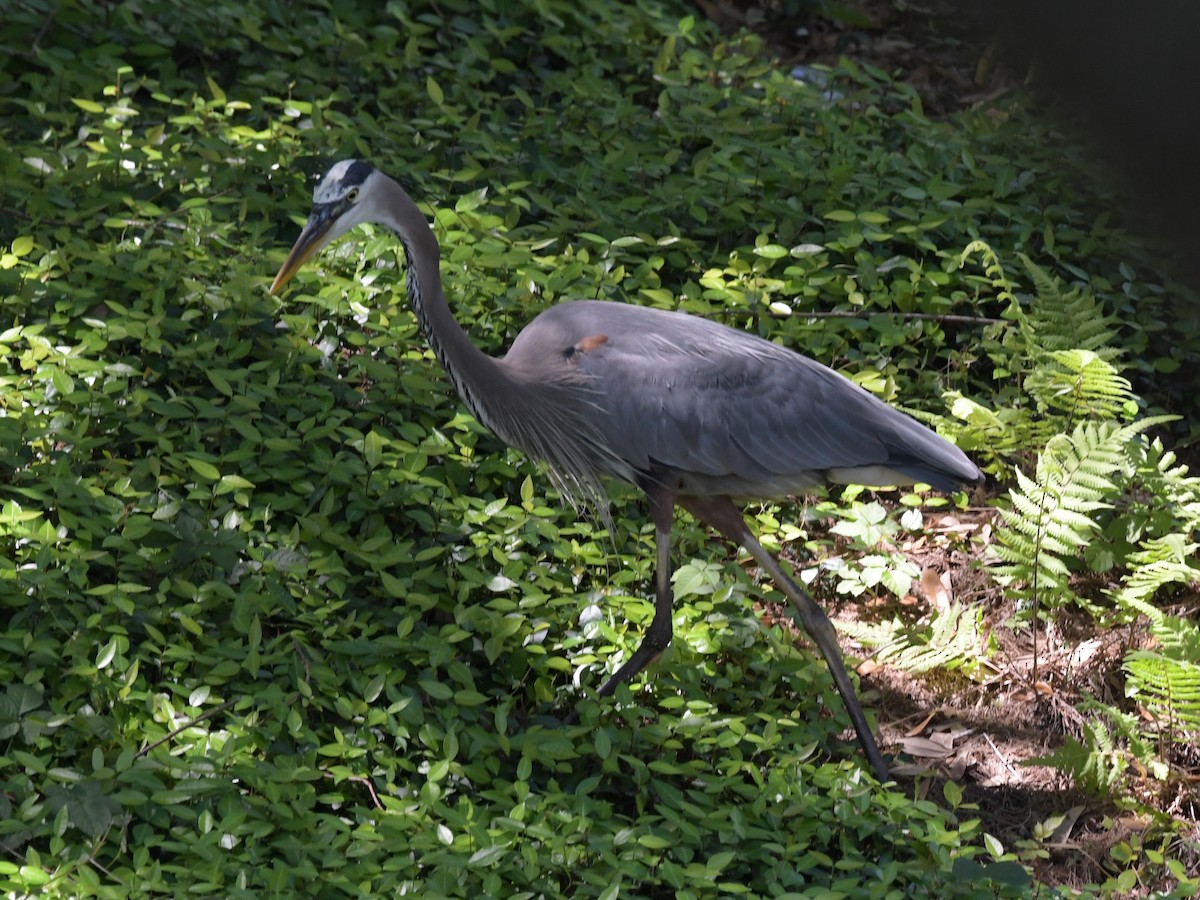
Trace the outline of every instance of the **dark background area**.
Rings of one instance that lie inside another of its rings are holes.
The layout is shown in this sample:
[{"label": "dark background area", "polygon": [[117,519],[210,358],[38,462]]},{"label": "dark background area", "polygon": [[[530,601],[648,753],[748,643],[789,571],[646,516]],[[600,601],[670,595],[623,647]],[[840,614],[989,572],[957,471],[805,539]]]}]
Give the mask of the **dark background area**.
[{"label": "dark background area", "polygon": [[1197,174],[1200,145],[1200,82],[1196,43],[1200,36],[1200,5],[1180,0],[1143,4],[1065,0],[1049,3],[1026,0],[998,4],[976,0],[959,0],[960,7],[997,36],[1002,56],[1014,72],[1029,74],[1031,88],[1048,96],[1065,126],[1080,130],[1126,188],[1148,230],[1170,242],[1181,271],[1193,284],[1200,283],[1200,259],[1195,250],[1200,239],[1200,178]]}]

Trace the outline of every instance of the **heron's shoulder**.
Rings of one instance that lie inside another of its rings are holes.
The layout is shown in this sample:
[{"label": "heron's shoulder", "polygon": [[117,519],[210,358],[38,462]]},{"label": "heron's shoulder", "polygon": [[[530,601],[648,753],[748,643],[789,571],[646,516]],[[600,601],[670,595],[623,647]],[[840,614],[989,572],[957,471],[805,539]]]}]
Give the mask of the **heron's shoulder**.
[{"label": "heron's shoulder", "polygon": [[607,348],[612,352],[644,353],[659,356],[717,357],[726,354],[741,356],[795,356],[792,352],[753,335],[695,315],[616,302],[580,300],[558,304],[541,313],[525,330],[540,338],[555,338],[573,345],[582,340],[604,336]]}]

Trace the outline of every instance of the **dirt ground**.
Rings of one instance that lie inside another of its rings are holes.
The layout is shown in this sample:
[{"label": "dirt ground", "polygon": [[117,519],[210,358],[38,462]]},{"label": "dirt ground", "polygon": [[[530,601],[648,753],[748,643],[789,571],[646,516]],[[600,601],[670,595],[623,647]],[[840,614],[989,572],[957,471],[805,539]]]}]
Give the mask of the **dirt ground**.
[{"label": "dirt ground", "polygon": [[[1032,762],[1063,745],[1068,738],[1083,739],[1087,714],[1079,706],[1087,697],[1144,715],[1125,699],[1122,660],[1128,649],[1152,646],[1146,623],[1106,630],[1083,610],[1059,610],[1053,627],[1040,627],[1035,635],[1027,625],[1013,625],[1014,607],[984,569],[996,516],[988,504],[1000,489],[991,486],[977,490],[967,511],[926,516],[927,535],[893,547],[924,573],[912,593],[898,601],[883,591],[876,600],[848,599],[829,590],[815,595],[836,622],[901,620],[917,628],[952,601],[984,609],[979,675],[973,678],[940,669],[916,676],[888,663],[878,664],[844,638],[848,665],[859,657],[860,699],[875,714],[881,746],[900,788],[942,804],[946,781],[955,781],[971,811],[959,810],[960,818],[979,817],[983,831],[999,839],[1007,851],[1028,850],[1037,844],[1044,857],[1033,864],[1038,881],[1065,888],[1102,883],[1128,867],[1117,862],[1122,842],[1180,858],[1192,872],[1200,871],[1200,747],[1176,743],[1167,751],[1172,774],[1164,781],[1133,770],[1122,785],[1145,807],[1143,813],[1077,787],[1058,769]],[[1129,864],[1161,882],[1144,881],[1132,896],[1148,896],[1175,883],[1165,871],[1154,872],[1137,853]],[[1181,822],[1191,847],[1163,847],[1163,826],[1155,814]],[[1196,615],[1200,598],[1191,593],[1173,613]],[[764,618],[791,622],[787,609],[763,610]],[[839,538],[810,528],[810,537],[830,540],[836,555]],[[794,559],[797,571],[813,561]]]},{"label": "dirt ground", "polygon": [[[979,654],[984,675],[974,679],[943,672],[914,676],[886,664],[866,663],[859,667],[862,700],[877,716],[883,752],[894,759],[893,773],[900,785],[941,803],[946,781],[956,781],[987,831],[1011,850],[1037,842],[1045,856],[1033,867],[1040,882],[1068,888],[1103,882],[1125,869],[1118,844],[1157,849],[1200,872],[1200,750],[1193,744],[1174,744],[1168,754],[1173,772],[1164,782],[1134,771],[1127,784],[1147,812],[1139,815],[1105,798],[1084,792],[1055,768],[1029,762],[1084,734],[1086,715],[1079,706],[1089,696],[1136,713],[1125,698],[1121,659],[1130,648],[1151,646],[1145,624],[1105,630],[1083,611],[1064,610],[1051,628],[1013,627],[1014,608],[983,569],[996,516],[988,504],[1002,489],[993,484],[976,492],[970,510],[932,518],[928,536],[897,549],[922,569],[921,588],[889,610],[835,596],[819,596],[833,618],[844,621],[899,616],[916,624],[950,599],[984,607],[985,635],[994,641],[995,652]],[[1014,72],[987,29],[960,16],[962,9],[943,0],[850,0],[842,4],[815,3],[796,14],[799,4],[756,0],[695,0],[704,13],[727,31],[746,26],[763,33],[785,66],[834,64],[843,56],[876,66],[917,88],[929,115],[938,117],[999,102],[1025,87],[1029,71]],[[1175,881],[1136,853],[1129,864],[1161,883],[1142,881],[1130,896],[1146,896],[1171,887]],[[1161,847],[1163,830],[1155,815],[1181,821],[1190,846]],[[1176,615],[1200,614],[1200,598],[1193,592],[1177,599]],[[1077,592],[1102,599],[1105,584],[1077,585]],[[838,9],[834,18],[816,14],[822,10]]]}]

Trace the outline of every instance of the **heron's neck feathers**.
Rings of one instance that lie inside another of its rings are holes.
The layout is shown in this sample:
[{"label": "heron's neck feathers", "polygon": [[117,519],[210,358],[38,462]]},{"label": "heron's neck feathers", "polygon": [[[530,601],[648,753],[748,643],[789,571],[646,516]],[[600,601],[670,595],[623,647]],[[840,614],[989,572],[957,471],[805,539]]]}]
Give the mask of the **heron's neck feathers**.
[{"label": "heron's neck feathers", "polygon": [[584,390],[562,380],[561,373],[549,368],[537,371],[490,357],[476,347],[454,317],[445,296],[440,275],[440,247],[424,215],[403,189],[389,178],[387,186],[391,196],[384,198],[380,220],[400,237],[406,256],[408,297],[422,331],[457,392],[477,419],[505,442],[548,464],[551,476],[562,493],[572,504],[591,506],[607,518],[607,506],[599,478],[602,472],[628,478],[628,473],[610,471],[621,463],[615,458],[598,463],[596,453],[603,453],[598,435],[589,435],[594,429]]},{"label": "heron's neck feathers", "polygon": [[385,183],[390,194],[380,206],[386,213],[378,218],[400,238],[405,253],[407,273],[407,294],[420,328],[455,388],[473,414],[489,427],[493,427],[485,388],[501,376],[497,361],[478,349],[453,316],[444,294],[440,273],[440,247],[423,213],[399,185],[389,178]]}]

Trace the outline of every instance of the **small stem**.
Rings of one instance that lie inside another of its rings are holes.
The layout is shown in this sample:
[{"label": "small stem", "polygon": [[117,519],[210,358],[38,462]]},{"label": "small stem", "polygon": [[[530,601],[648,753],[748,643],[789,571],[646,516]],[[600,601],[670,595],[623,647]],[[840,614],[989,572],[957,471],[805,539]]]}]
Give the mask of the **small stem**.
[{"label": "small stem", "polygon": [[240,698],[235,697],[211,709],[192,719],[170,732],[159,740],[144,748],[136,754],[135,758],[143,757],[161,745],[170,741],[183,732],[205,720],[210,718],[232,707]]}]

